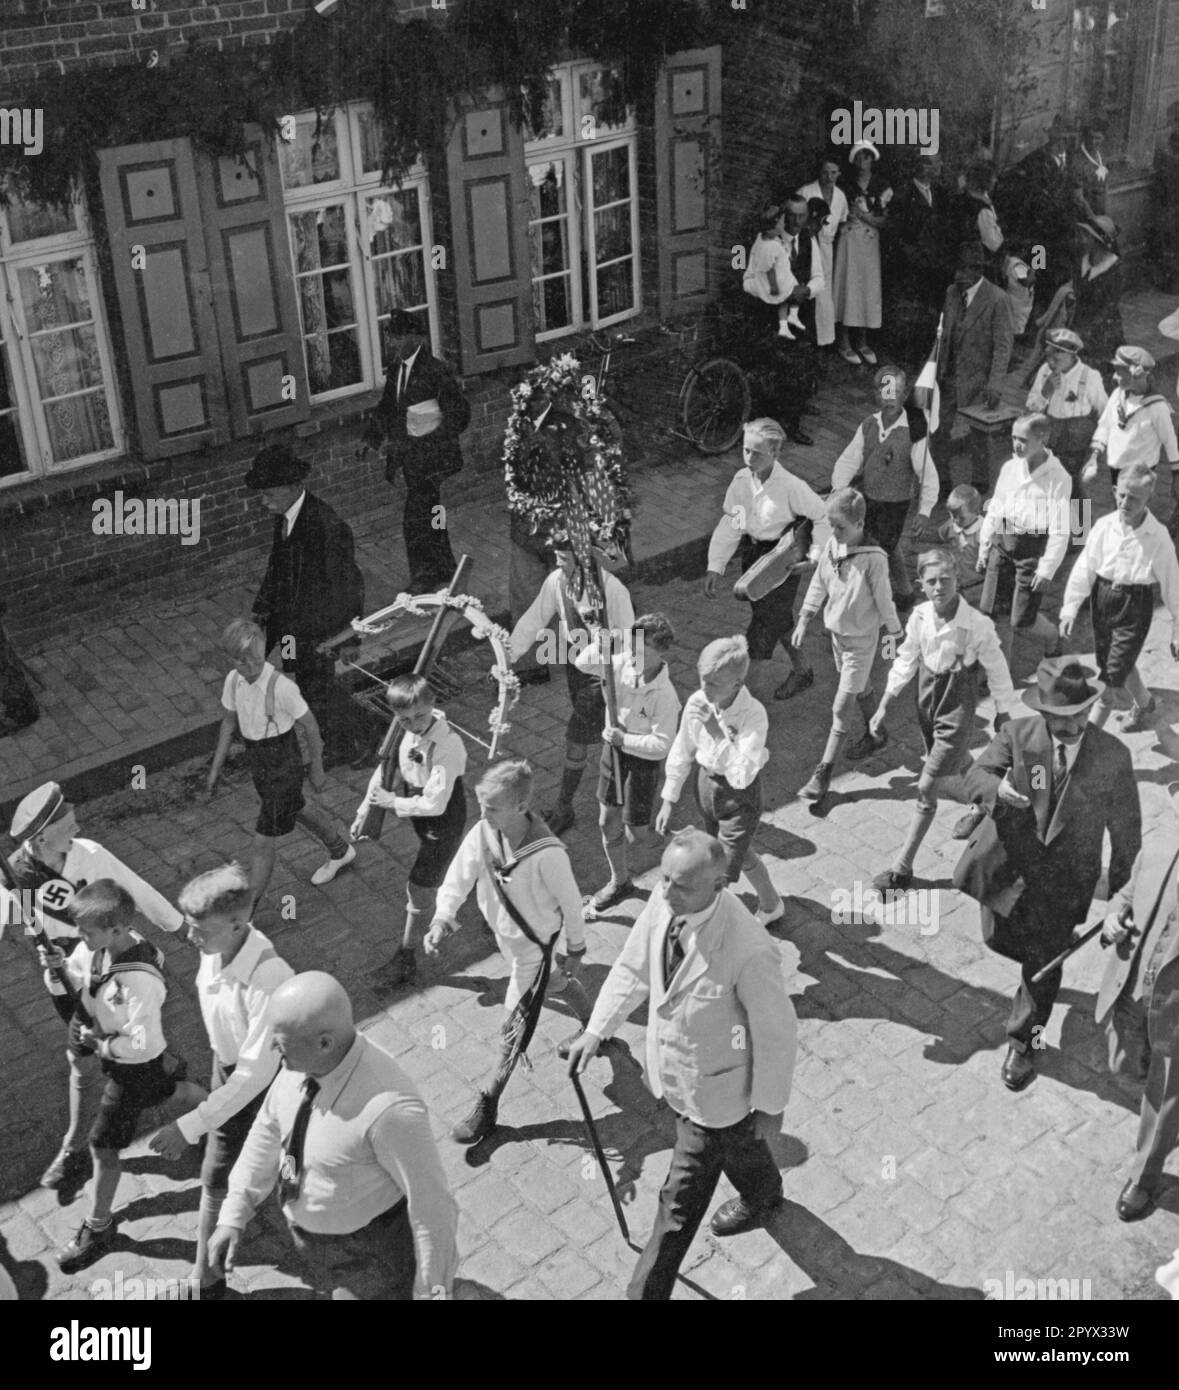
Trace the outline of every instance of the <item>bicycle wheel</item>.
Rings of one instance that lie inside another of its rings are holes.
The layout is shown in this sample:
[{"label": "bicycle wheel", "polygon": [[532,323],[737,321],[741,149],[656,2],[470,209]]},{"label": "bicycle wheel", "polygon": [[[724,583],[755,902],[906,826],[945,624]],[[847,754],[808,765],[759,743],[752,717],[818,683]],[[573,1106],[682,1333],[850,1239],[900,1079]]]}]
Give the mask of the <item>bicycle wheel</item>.
[{"label": "bicycle wheel", "polygon": [[685,435],[705,454],[721,453],[736,443],[750,414],[751,398],[749,384],[744,370],[731,358],[717,356],[691,368],[681,388],[679,400],[680,415]]}]

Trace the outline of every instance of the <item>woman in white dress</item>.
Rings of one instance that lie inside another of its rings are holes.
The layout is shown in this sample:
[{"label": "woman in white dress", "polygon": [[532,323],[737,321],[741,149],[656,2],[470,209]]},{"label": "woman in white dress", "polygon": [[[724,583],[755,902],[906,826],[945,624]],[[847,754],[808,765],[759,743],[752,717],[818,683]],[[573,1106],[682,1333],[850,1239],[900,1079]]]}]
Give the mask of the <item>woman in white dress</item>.
[{"label": "woman in white dress", "polygon": [[849,215],[848,201],[843,191],[838,185],[839,165],[834,159],[824,158],[819,161],[816,180],[804,185],[797,190],[797,195],[806,199],[821,198],[827,203],[830,210],[828,218],[817,239],[820,255],[824,287],[815,299],[815,327],[817,344],[822,347],[834,344],[836,318],[833,294],[834,261],[837,238]]},{"label": "woman in white dress", "polygon": [[[880,329],[882,318],[880,231],[886,221],[888,204],[892,197],[892,188],[873,170],[879,155],[875,147],[865,140],[853,146],[849,160],[852,170],[843,183],[848,202],[848,220],[836,247],[834,274],[834,308],[838,323],[837,338],[839,355],[854,366],[864,362],[875,366],[877,358],[867,341],[867,329]],[[849,339],[849,331],[855,334],[854,348]]]}]

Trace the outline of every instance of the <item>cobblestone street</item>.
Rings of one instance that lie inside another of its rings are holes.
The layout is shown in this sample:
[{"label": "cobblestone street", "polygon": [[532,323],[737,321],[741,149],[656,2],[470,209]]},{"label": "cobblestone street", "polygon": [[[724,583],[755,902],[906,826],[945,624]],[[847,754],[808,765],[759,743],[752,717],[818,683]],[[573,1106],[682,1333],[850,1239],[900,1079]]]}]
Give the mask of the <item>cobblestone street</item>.
[{"label": "cobblestone street", "polygon": [[[1164,1298],[1151,1276],[1179,1242],[1179,1194],[1174,1155],[1155,1215],[1132,1227],[1117,1221],[1113,1206],[1133,1150],[1138,1097],[1109,1079],[1092,1009],[1103,960],[1095,942],[1070,963],[1035,1084],[1014,1096],[999,1081],[1003,1024],[1017,968],[982,948],[976,907],[947,886],[958,845],[948,837],[959,808],[945,801],[917,862],[919,888],[879,921],[834,921],[833,892],[863,893],[905,833],[919,746],[911,699],[900,704],[888,748],[873,761],[840,771],[824,817],[794,795],[815,762],[834,684],[821,634],[807,639],[819,680],[789,704],[772,703],[766,820],[758,843],[789,906],[780,936],[782,969],[800,1017],[800,1060],[778,1150],[788,1199],[769,1229],[722,1242],[701,1229],[676,1296],[732,1299],[983,1298],[985,1280],[1087,1279],[1092,1298]],[[257,921],[297,969],[326,968],[346,983],[365,1031],[395,1054],[424,1092],[460,1211],[461,1297],[618,1299],[636,1258],[622,1241],[555,1043],[573,1028],[557,1008],[547,1009],[531,1049],[535,1067],[512,1078],[493,1139],[469,1152],[447,1137],[487,1068],[500,1021],[504,966],[474,908],[414,991],[375,994],[372,974],[394,951],[412,832],[387,825],[383,842],[363,847],[355,867],[321,891],[306,884],[320,850],[298,833],[283,843],[269,901],[294,903],[293,922],[268,909]],[[121,1227],[116,1249],[74,1279],[58,1274],[50,1251],[75,1231],[84,1206],[34,1186],[64,1124],[66,1075],[60,1028],[25,945],[14,932],[1,948],[0,1039],[7,1061],[0,1100],[0,1147],[6,1156],[0,1230],[23,1297],[86,1298],[94,1279],[185,1276],[198,1206],[197,1155],[171,1165],[135,1144],[116,1208]],[[188,874],[247,851],[256,800],[242,768],[210,804],[195,801],[202,765],[193,763],[148,777],[148,786],[79,807],[83,833],[103,842],[171,897]],[[590,1069],[586,1086],[637,1242],[646,1239],[671,1146],[670,1116],[641,1083],[641,1014]],[[695,581],[635,587],[635,609],[663,608],[679,631],[674,673],[682,698],[694,687],[694,654],[711,636],[744,629],[747,609],[727,595],[708,605]],[[541,808],[557,780],[565,705],[562,685],[526,689],[506,742],[541,768]],[[309,1297],[275,1217],[252,1226],[234,1287],[250,1298]],[[191,984],[197,961],[192,949],[169,940],[168,1038],[199,1075],[209,1060]],[[1147,825],[1175,827],[1165,785],[1179,774],[1167,732],[1131,736]],[[594,778],[584,778],[568,843],[583,892],[600,887],[604,870],[595,824]],[[588,986],[597,990],[640,904],[637,899],[589,929]],[[452,711],[464,727],[480,732],[493,698],[474,651],[451,662],[466,691]],[[1170,722],[1179,722],[1179,705],[1162,617],[1149,640],[1143,668]],[[330,780],[329,803],[348,819],[367,775],[341,769]],[[1087,625],[1070,645],[1085,650]]]}]

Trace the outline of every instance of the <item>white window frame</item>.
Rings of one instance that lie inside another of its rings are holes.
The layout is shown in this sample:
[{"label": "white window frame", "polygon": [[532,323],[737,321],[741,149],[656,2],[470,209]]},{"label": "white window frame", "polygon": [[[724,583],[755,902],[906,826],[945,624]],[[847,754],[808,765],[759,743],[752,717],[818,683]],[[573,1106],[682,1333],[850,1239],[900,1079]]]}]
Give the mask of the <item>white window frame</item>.
[{"label": "white window frame", "polygon": [[[553,68],[549,78],[559,86],[562,135],[543,135],[525,142],[526,166],[563,160],[568,188],[567,202],[570,237],[570,297],[573,321],[569,326],[536,333],[536,342],[545,342],[622,322],[641,314],[641,261],[639,245],[639,193],[637,181],[637,129],[634,108],[628,108],[626,122],[597,136],[583,137],[580,104],[580,75],[601,69],[602,64],[591,61],[576,61]],[[633,307],[613,315],[599,316],[597,309],[597,272],[593,215],[591,155],[622,146],[629,148]],[[529,237],[539,220],[529,217]],[[532,277],[533,288],[545,277]]]},{"label": "white window frame", "polygon": [[[310,395],[313,407],[384,388],[385,379],[377,301],[377,273],[366,222],[366,199],[377,194],[416,193],[422,240],[422,258],[431,351],[437,353],[439,340],[437,289],[432,257],[433,225],[428,176],[421,162],[412,167],[399,184],[382,183],[379,170],[363,170],[360,118],[372,111],[369,103],[354,102],[333,113],[340,164],[340,178],[299,188],[284,189],[283,198],[299,312],[300,344],[306,343],[301,302],[297,287],[299,279],[306,278],[297,270],[294,239],[290,234],[289,217],[343,203],[362,380],[358,383]],[[315,111],[294,114],[297,125],[315,124]]]},{"label": "white window frame", "polygon": [[[0,333],[12,383],[18,436],[22,445],[26,466],[21,472],[0,478],[0,487],[15,486],[32,478],[59,475],[116,457],[124,453],[125,440],[109,331],[98,271],[94,239],[83,204],[76,200],[72,206],[74,229],[25,241],[12,241],[6,216],[0,209]],[[44,398],[40,395],[32,346],[34,335],[27,323],[18,283],[18,272],[65,261],[81,260],[101,369],[112,438],[111,447],[68,460],[54,460]]]}]

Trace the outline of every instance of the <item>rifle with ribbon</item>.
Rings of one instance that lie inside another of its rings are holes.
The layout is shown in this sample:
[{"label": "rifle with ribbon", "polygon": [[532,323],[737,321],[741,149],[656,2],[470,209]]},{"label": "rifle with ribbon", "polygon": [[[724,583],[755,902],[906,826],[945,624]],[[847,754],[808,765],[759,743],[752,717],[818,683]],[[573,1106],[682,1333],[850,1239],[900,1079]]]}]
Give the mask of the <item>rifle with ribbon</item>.
[{"label": "rifle with ribbon", "polygon": [[[405,732],[397,719],[393,718],[378,750],[381,775],[381,789],[392,792],[398,773],[398,752]],[[451,610],[442,605],[437,613],[413,668],[413,674],[429,677],[445,639],[444,627]],[[359,834],[354,838],[358,840],[379,839],[386,813],[384,808],[373,804],[368,809]],[[469,555],[464,554],[460,559],[447,590],[448,598],[461,594],[467,582],[473,563]]]},{"label": "rifle with ribbon", "polygon": [[[38,923],[35,917],[31,919],[25,913],[21,889],[8,857],[0,851],[0,889],[5,895],[4,915],[0,920],[0,935],[10,919],[10,914],[15,913],[23,923],[24,935],[30,939],[34,947],[50,951],[56,948],[42,925]],[[49,968],[51,975],[62,988],[65,998],[72,1009],[88,1020],[90,1016],[83,1003],[80,994],[64,965]],[[43,912],[47,910],[43,904],[39,904],[37,910]]]},{"label": "rifle with ribbon", "polygon": [[[602,679],[604,696],[610,727],[619,727],[618,705],[613,666],[614,648],[613,631],[608,626],[600,630],[600,636],[605,636],[605,658]],[[624,789],[620,753],[619,748],[611,744],[612,767],[616,794],[621,802]]]}]

